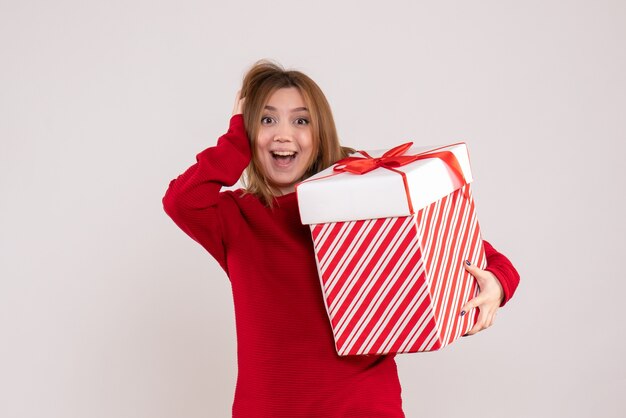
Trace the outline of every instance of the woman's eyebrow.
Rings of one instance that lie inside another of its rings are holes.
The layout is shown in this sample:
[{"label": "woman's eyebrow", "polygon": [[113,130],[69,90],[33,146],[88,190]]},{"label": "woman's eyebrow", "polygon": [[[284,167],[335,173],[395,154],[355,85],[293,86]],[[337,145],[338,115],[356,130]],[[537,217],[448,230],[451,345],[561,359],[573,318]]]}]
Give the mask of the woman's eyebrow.
[{"label": "woman's eyebrow", "polygon": [[[290,112],[308,111],[308,108],[304,107],[299,107],[291,110]],[[266,105],[264,108],[271,111],[277,111],[277,108],[274,107],[269,105]]]}]

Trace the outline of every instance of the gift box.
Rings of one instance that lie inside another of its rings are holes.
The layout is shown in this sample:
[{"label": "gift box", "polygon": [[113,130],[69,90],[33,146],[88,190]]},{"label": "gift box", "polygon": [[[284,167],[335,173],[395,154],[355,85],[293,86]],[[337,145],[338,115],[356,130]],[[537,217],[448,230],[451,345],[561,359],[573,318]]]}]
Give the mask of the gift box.
[{"label": "gift box", "polygon": [[296,189],[302,223],[310,226],[322,290],[338,354],[343,355],[400,353],[437,350],[449,344],[471,329],[477,319],[476,309],[460,317],[461,307],[478,293],[476,281],[464,268],[465,259],[484,269],[486,261],[470,186],[472,178],[466,144],[461,143],[440,147],[414,147],[409,143],[384,151],[360,151],[297,185]]}]

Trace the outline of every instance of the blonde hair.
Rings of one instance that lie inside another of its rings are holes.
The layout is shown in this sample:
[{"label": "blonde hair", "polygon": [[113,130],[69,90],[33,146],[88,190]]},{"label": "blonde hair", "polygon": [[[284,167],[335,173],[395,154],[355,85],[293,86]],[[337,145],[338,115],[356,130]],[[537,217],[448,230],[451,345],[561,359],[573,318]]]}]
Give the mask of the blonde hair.
[{"label": "blonde hair", "polygon": [[251,144],[252,159],[242,179],[246,192],[256,195],[267,205],[271,207],[275,196],[281,194],[278,190],[271,187],[259,161],[255,145],[257,139],[263,111],[271,95],[278,89],[294,87],[300,92],[310,113],[311,130],[313,141],[313,152],[306,171],[301,180],[307,178],[328,167],[355,150],[340,145],[334,121],[330,107],[323,93],[317,84],[310,78],[301,72],[294,70],[286,70],[278,64],[267,60],[261,60],[254,64],[244,77],[241,93],[241,97],[245,98],[243,106],[243,116],[247,134]]}]

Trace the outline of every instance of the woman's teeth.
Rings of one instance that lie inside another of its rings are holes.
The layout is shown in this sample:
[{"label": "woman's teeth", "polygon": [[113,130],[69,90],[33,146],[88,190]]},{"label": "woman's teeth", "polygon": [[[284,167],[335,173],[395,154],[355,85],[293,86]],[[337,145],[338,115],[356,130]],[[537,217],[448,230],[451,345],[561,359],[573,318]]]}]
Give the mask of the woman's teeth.
[{"label": "woman's teeth", "polygon": [[271,153],[273,157],[272,158],[285,160],[291,158],[291,159],[295,158],[296,154],[296,152],[288,151],[272,151]]}]

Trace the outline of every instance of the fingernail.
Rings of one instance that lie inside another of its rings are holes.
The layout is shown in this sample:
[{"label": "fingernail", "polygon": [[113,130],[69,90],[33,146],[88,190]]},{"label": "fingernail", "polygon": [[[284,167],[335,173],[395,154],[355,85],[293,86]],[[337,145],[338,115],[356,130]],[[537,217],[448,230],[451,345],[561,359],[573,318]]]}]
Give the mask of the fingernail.
[{"label": "fingernail", "polygon": [[464,316],[466,313],[465,309],[464,311],[463,309],[460,314],[460,316]]},{"label": "fingernail", "polygon": [[466,265],[470,266],[471,264],[469,260],[467,260],[465,261]]}]

